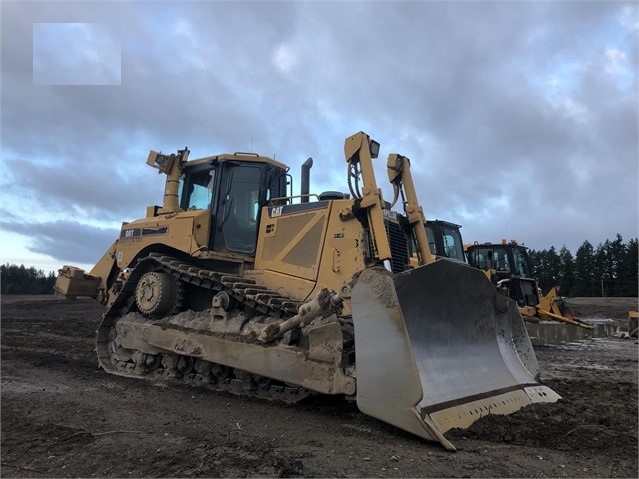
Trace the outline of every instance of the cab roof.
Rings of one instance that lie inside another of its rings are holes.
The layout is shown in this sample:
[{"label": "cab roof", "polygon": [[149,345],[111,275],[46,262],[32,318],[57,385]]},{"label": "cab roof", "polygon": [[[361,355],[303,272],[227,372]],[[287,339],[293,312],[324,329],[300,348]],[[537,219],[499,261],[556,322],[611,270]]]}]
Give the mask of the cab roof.
[{"label": "cab roof", "polygon": [[237,152],[230,154],[220,154],[187,161],[187,166],[206,163],[229,161],[256,162],[254,163],[266,163],[284,170],[289,170],[288,166],[278,161],[266,156],[262,156],[256,153],[242,152]]}]

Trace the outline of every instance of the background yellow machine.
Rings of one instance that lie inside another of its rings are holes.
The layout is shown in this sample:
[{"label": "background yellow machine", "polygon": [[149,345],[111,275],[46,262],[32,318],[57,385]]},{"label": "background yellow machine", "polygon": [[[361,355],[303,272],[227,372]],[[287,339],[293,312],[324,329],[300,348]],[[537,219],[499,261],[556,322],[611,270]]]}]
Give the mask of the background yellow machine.
[{"label": "background yellow machine", "polygon": [[[163,206],[148,206],[145,218],[123,223],[119,237],[88,274],[69,265],[61,269],[55,290],[66,297],[91,296],[108,307],[97,334],[98,363],[108,372],[125,376],[186,382],[240,394],[294,402],[314,393],[341,395],[357,401],[360,411],[454,450],[443,434],[451,428],[464,428],[487,414],[508,414],[534,402],[555,402],[560,396],[538,382],[538,365],[516,304],[497,292],[484,273],[463,263],[433,255],[428,245],[423,212],[417,201],[408,158],[398,154],[389,154],[387,170],[397,198],[401,195],[403,212],[389,210],[376,183],[372,160],[378,156],[379,144],[362,131],[344,140],[349,193],[308,194],[310,162],[305,163],[301,196],[292,197],[287,166],[270,158],[246,153],[224,154],[188,161],[188,148],[168,156],[152,151],[146,163],[167,175]],[[416,256],[417,268],[410,267],[411,251]]]},{"label": "background yellow machine", "polygon": [[487,275],[503,294],[517,302],[524,320],[535,322],[543,320],[559,321],[593,331],[594,326],[575,318],[570,309],[559,293],[559,287],[555,286],[544,296],[538,286],[537,281],[531,278],[532,270],[526,247],[513,241],[507,242],[505,240],[500,243],[476,243],[465,246],[468,260],[471,266],[485,271]]}]

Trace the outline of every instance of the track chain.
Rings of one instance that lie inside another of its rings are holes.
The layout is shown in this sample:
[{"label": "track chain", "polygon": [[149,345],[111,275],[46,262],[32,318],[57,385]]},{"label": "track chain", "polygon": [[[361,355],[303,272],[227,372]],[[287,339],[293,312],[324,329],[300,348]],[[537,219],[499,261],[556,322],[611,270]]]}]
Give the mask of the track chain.
[{"label": "track chain", "polygon": [[180,281],[192,284],[202,288],[217,291],[224,291],[236,300],[240,304],[259,313],[277,317],[288,317],[296,314],[302,302],[285,297],[274,291],[269,291],[267,287],[256,284],[256,280],[205,269],[169,256],[151,253],[147,258],[162,266],[163,270],[172,274]]}]

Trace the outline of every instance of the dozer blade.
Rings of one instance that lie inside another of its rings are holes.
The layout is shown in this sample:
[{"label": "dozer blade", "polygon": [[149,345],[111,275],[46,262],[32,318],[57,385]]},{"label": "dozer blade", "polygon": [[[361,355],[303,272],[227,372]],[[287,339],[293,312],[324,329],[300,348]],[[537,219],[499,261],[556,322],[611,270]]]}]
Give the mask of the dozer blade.
[{"label": "dozer blade", "polygon": [[561,397],[549,388],[538,384],[538,364],[516,304],[499,293],[482,272],[461,263],[441,259],[433,263],[393,276],[381,269],[366,269],[360,276],[353,290],[352,298],[357,370],[357,403],[360,411],[424,438],[438,441],[448,449],[456,449],[442,434],[453,428],[467,428],[476,420],[489,414],[510,414],[527,405],[538,402],[555,402]]}]

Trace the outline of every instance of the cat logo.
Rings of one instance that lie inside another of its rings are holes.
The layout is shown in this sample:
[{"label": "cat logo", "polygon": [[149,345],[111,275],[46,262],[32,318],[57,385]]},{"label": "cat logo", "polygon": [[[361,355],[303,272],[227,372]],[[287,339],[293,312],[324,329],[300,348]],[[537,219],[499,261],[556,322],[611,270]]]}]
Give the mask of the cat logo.
[{"label": "cat logo", "polygon": [[281,216],[283,207],[281,206],[277,206],[279,207],[273,207],[271,211],[271,217],[276,217]]}]

